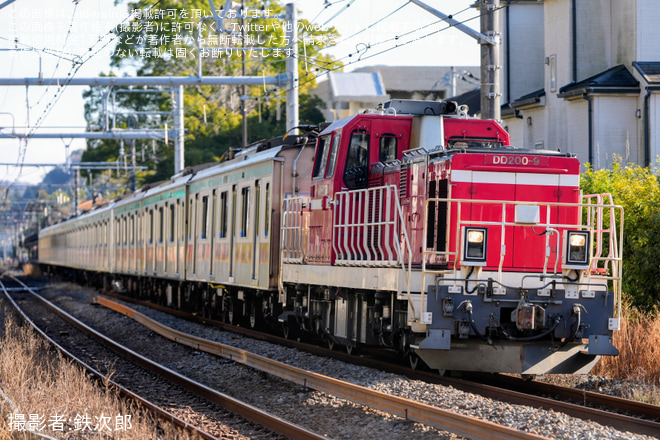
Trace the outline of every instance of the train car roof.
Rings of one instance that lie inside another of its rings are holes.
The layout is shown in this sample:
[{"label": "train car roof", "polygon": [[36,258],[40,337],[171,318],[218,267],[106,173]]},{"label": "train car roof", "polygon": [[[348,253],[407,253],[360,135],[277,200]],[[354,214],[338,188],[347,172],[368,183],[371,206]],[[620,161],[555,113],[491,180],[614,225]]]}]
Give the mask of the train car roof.
[{"label": "train car roof", "polygon": [[279,160],[278,155],[283,149],[291,147],[288,145],[280,145],[258,152],[256,147],[252,148],[253,152],[249,151],[229,161],[216,164],[215,166],[204,169],[193,175],[189,182],[191,182],[203,179],[207,177],[213,176],[219,173],[223,173],[260,163],[268,161]]}]

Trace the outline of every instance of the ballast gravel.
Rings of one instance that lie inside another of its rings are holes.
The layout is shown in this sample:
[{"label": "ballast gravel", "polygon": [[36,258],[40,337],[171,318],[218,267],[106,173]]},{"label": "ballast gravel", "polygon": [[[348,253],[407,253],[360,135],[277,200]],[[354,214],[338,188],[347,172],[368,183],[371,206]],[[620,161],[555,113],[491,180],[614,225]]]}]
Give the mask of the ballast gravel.
[{"label": "ballast gravel", "polygon": [[[461,391],[449,386],[435,385],[372,369],[314,355],[262,341],[251,339],[215,328],[193,323],[141,306],[125,304],[141,313],[179,331],[246,350],[265,357],[369,388],[524,431],[556,439],[649,439],[650,437],[619,431],[612,428],[557,412],[503,402]],[[375,439],[380,438],[401,439],[452,439],[461,437],[386,414],[371,410],[333,396],[292,385],[283,389],[282,381],[233,362],[176,345],[152,334],[144,345],[151,345],[169,368],[279,416],[336,439]],[[141,326],[130,319],[103,308],[88,306],[96,292],[68,284],[56,284],[44,295],[52,299],[61,296],[54,302],[67,311],[75,311],[76,316],[105,332],[114,333],[119,342],[129,346],[139,341],[133,341],[142,331]],[[329,416],[334,411],[343,411],[342,423],[337,423],[337,416]],[[622,388],[630,389],[635,384],[627,383]],[[592,376],[594,382],[605,383],[601,379]],[[642,385],[645,393],[649,391],[648,386]]]}]

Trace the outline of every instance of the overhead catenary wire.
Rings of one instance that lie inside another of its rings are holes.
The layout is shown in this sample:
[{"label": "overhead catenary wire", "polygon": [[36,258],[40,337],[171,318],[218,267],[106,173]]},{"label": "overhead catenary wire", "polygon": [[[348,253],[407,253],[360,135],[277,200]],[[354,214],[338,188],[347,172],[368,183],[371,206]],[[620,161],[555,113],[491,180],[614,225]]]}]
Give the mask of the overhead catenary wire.
[{"label": "overhead catenary wire", "polygon": [[[17,175],[5,189],[5,193],[3,199],[3,204],[6,204],[11,187],[15,184],[22,175],[22,171],[27,147],[27,138],[37,130],[59,100],[70,82],[83,65],[95,56],[122,34],[114,31],[116,29],[133,17],[132,12],[118,24],[108,31],[93,44],[89,48],[86,54],[73,59],[71,68],[67,74],[67,80],[64,84],[60,84],[51,100],[30,130],[26,137],[26,141],[22,147],[19,147],[19,155],[17,165],[19,170]],[[99,45],[107,36],[112,36],[98,50],[94,51],[95,46]],[[162,1],[158,0],[145,9],[152,9]]]},{"label": "overhead catenary wire", "polygon": [[[372,48],[392,41],[398,41],[401,37],[410,35],[414,33],[444,21],[438,20],[433,22],[396,36],[371,44],[363,43],[365,54],[361,54],[362,50],[357,49],[338,59],[328,62],[314,58],[307,58],[306,62],[326,70],[300,83],[299,86],[318,80],[317,79],[346,66],[358,63],[388,52],[392,50],[400,48],[453,28],[453,25],[448,25],[444,27],[407,41],[403,43],[398,43],[382,50],[365,56],[366,52]],[[484,13],[483,12],[459,22],[459,24],[463,24],[481,17]],[[495,10],[505,9],[510,4],[517,3],[522,0],[516,0],[501,6]],[[452,15],[453,19],[457,15],[469,9],[469,7]],[[319,51],[323,51],[335,46],[325,46]],[[339,62],[343,63],[343,65],[330,66],[331,64]],[[286,93],[286,90],[280,90],[279,95],[281,96]],[[350,59],[357,55],[357,60]],[[301,58],[299,54],[295,54],[296,57]],[[343,60],[349,60],[346,64]]]}]

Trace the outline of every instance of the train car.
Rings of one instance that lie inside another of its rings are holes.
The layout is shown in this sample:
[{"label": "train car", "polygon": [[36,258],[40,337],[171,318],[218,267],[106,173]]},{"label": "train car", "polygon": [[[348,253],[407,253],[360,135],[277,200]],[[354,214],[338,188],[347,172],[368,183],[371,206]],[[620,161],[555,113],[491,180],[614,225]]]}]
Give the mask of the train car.
[{"label": "train car", "polygon": [[522,373],[588,373],[600,355],[617,355],[611,336],[619,328],[622,212],[607,195],[583,196],[579,187],[580,164],[573,155],[556,151],[524,150],[511,146],[507,132],[495,121],[469,119],[454,103],[394,100],[368,111],[319,127],[308,127],[308,134],[258,142],[226,162],[189,168],[165,182],[148,186],[103,208],[43,230],[40,236],[40,259],[49,270],[65,267],[133,296],[211,317],[255,326],[261,322],[280,327],[287,337],[320,337],[351,352],[363,346],[381,346],[398,352],[414,366],[425,364],[432,369]]},{"label": "train car", "polygon": [[104,206],[54,226],[43,229],[39,233],[39,264],[58,266],[79,269],[93,273],[100,273],[111,274],[110,262],[112,257],[112,211],[108,206]]}]

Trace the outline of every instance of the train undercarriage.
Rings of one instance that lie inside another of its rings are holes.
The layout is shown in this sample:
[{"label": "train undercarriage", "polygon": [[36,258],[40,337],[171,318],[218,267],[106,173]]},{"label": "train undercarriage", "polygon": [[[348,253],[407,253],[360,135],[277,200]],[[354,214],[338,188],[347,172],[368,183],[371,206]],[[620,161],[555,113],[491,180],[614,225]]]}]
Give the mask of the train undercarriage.
[{"label": "train undercarriage", "polygon": [[214,284],[111,274],[46,266],[43,272],[137,299],[232,324],[281,331],[286,338],[324,340],[330,348],[343,347],[350,355],[363,347],[383,347],[394,351],[413,368],[426,367],[443,372],[460,370],[509,372],[530,375],[549,373],[587,373],[601,355],[616,355],[607,324],[591,321],[588,325],[581,315],[590,301],[600,301],[605,308],[612,308],[612,292],[579,292],[577,298],[565,289],[543,290],[527,290],[522,298],[519,292],[498,290],[486,284],[472,292],[447,286],[430,287],[427,308],[433,316],[432,322],[425,326],[423,332],[416,331],[409,321],[410,303],[393,292],[329,287],[304,284],[285,284],[283,297],[276,291],[265,291]]}]

